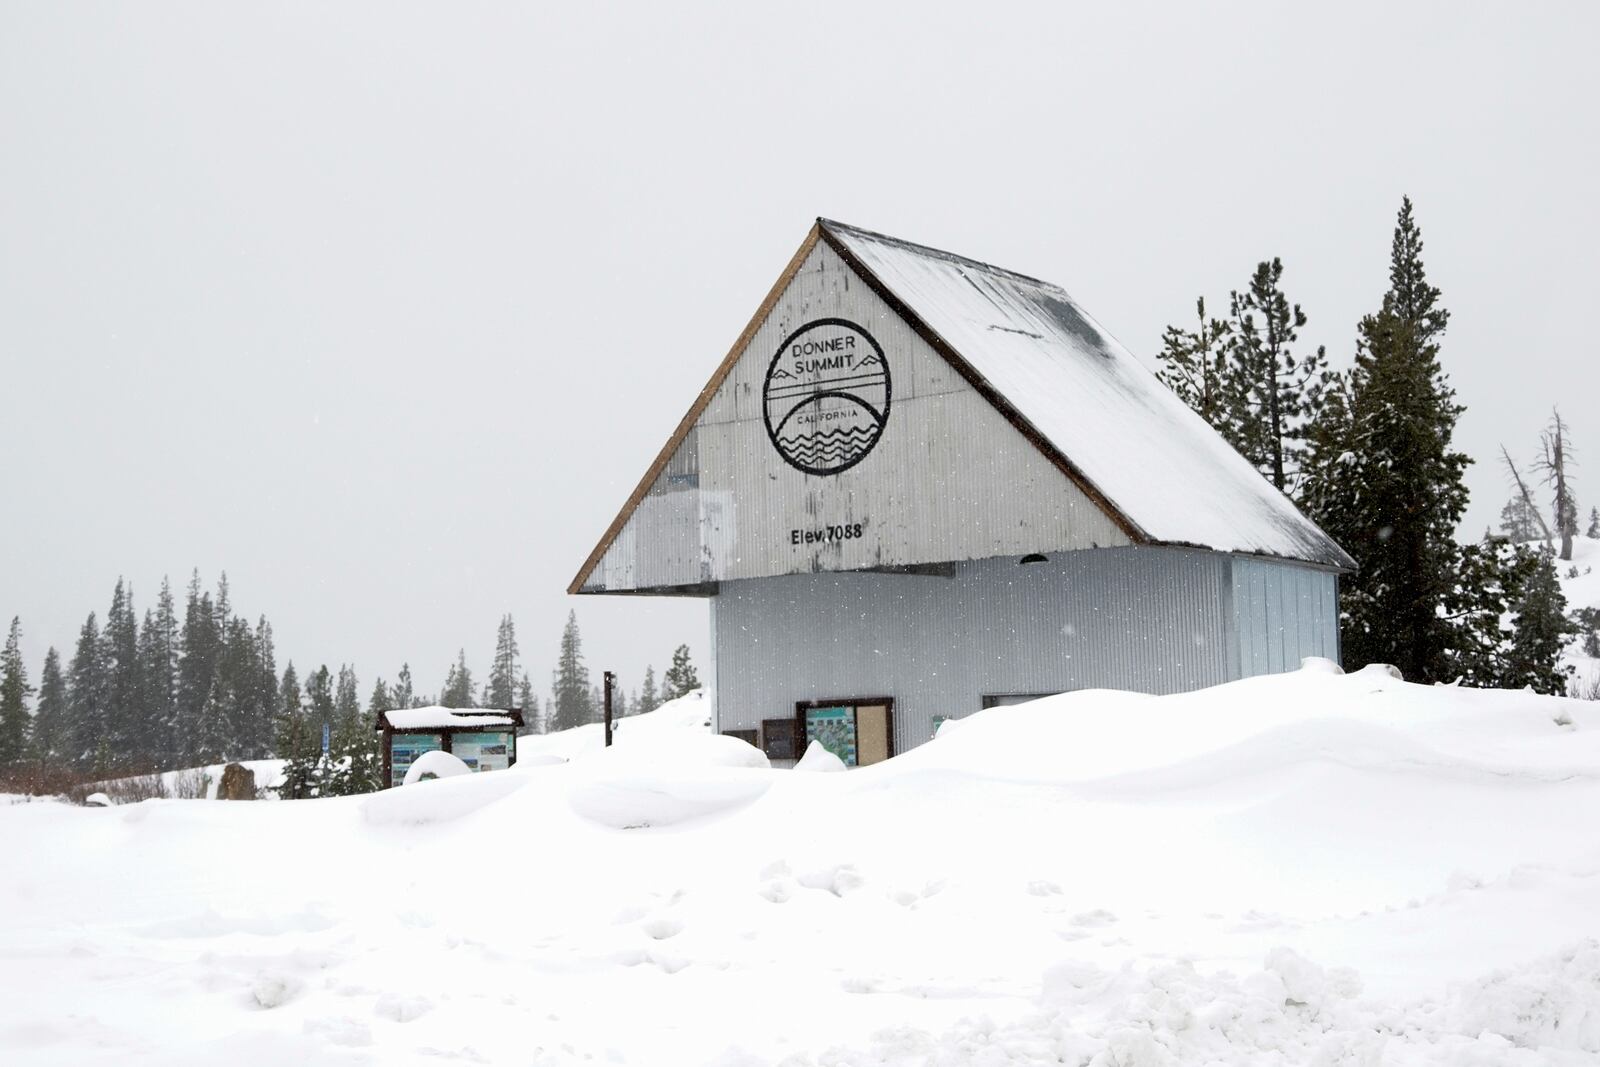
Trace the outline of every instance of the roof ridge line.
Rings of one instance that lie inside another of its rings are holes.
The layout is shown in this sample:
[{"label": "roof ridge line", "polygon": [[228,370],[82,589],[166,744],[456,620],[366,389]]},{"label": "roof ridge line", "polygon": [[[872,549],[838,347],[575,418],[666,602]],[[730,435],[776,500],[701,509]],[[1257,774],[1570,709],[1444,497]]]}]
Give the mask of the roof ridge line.
[{"label": "roof ridge line", "polygon": [[964,265],[1035,285],[1060,293],[1076,304],[1060,285],[1038,277],[1029,275],[944,249],[908,240],[836,220],[819,216],[815,221],[827,231],[839,230]]}]

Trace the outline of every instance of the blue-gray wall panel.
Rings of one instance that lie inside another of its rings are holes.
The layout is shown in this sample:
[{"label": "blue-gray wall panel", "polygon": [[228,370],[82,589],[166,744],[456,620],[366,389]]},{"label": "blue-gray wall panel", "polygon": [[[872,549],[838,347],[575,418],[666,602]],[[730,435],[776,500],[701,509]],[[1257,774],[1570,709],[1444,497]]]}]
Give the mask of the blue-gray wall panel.
[{"label": "blue-gray wall panel", "polygon": [[902,749],[929,739],[933,716],[958,716],[977,710],[984,694],[1033,693],[1104,687],[1155,693],[1189,690],[1226,681],[1236,672],[1238,649],[1231,644],[1231,558],[1202,551],[1153,548],[1120,548],[1059,553],[1043,563],[1020,565],[1014,556],[959,564],[951,577],[871,573],[818,574],[723,582],[712,601],[717,715],[720,729],[752,728],[765,719],[790,715],[797,700],[889,695],[896,699],[896,746]]}]

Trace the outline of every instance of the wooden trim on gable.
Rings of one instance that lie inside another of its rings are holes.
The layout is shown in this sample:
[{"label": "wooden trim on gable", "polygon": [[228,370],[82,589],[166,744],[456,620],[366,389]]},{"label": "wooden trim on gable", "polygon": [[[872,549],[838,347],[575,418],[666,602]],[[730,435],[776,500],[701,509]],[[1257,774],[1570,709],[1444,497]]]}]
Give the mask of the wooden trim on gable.
[{"label": "wooden trim on gable", "polygon": [[662,472],[738,361],[819,240],[823,229],[818,221],[812,228],[771,289],[658,455],[583,564],[566,591],[570,594],[579,594],[590,575]]},{"label": "wooden trim on gable", "polygon": [[1027,420],[1025,416],[942,337],[891,290],[819,219],[813,233],[819,232],[826,245],[915,332],[1048,459],[1126,535],[1134,545],[1148,545],[1157,543],[1127,515],[1114,505],[1082,471]]}]

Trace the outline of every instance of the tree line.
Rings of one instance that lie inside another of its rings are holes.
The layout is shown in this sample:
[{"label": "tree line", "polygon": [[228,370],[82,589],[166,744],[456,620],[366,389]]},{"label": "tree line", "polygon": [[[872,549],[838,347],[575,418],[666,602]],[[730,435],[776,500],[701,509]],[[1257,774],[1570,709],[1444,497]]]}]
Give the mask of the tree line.
[{"label": "tree line", "polygon": [[[1391,240],[1388,287],[1376,309],[1358,322],[1350,366],[1333,368],[1324,347],[1310,348],[1299,337],[1309,318],[1284,292],[1281,259],[1260,262],[1243,288],[1230,292],[1224,316],[1212,316],[1200,297],[1192,327],[1168,326],[1159,357],[1161,379],[1358,562],[1359,572],[1341,578],[1341,640],[1347,666],[1391,663],[1408,679],[1566,693],[1570,671],[1561,664],[1562,649],[1575,632],[1594,629],[1593,612],[1570,618],[1557,578],[1553,540],[1561,539],[1560,558],[1570,559],[1578,512],[1572,492],[1571,434],[1558,413],[1543,437],[1535,470],[1551,490],[1553,517],[1540,544],[1528,531],[1538,510],[1525,486],[1508,507],[1506,529],[1469,544],[1455,536],[1469,499],[1463,473],[1473,460],[1453,446],[1453,431],[1462,412],[1441,361],[1441,343],[1450,318],[1439,289],[1427,281],[1421,234],[1410,198],[1403,199]],[[1600,512],[1591,511],[1592,529],[1600,535]]]},{"label": "tree line", "polygon": [[[564,729],[600,720],[602,693],[590,680],[575,612],[568,613],[544,713],[522,659],[511,614],[501,618],[487,678],[478,686],[462,648],[435,694],[416,690],[408,662],[390,680],[378,677],[364,699],[354,665],[320,665],[302,675],[291,660],[279,675],[271,624],[261,615],[253,624],[236,613],[225,573],[214,591],[204,589],[197,571],[189,582],[181,617],[168,580],[163,579],[154,607],[137,616],[132,586],[119,578],[103,621],[90,612],[67,661],[54,646],[48,649],[35,687],[21,653],[22,620],[13,617],[0,658],[0,770],[101,777],[271,757],[287,760],[284,795],[293,797],[364,792],[378,787],[381,756],[373,726],[377,711],[424,706],[519,708],[528,733]],[[679,645],[659,684],[652,664],[632,694],[614,689],[613,714],[619,716],[649,711],[700,686],[687,645]],[[327,753],[322,750],[324,725],[329,733]]]}]

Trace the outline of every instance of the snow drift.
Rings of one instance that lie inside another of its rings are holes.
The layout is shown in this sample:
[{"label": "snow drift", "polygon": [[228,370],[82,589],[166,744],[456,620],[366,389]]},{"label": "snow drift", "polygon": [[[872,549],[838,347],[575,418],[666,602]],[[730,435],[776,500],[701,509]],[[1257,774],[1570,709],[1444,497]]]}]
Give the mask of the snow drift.
[{"label": "snow drift", "polygon": [[352,798],[255,805],[168,800],[97,811],[50,804],[0,806],[0,835],[14,860],[0,869],[1,1061],[9,1063],[564,1063],[853,1065],[1594,1064],[1600,1047],[1600,708],[1536,695],[1410,685],[1376,669],[1342,676],[1316,663],[1301,672],[1166,698],[1089,691],[976,714],[904,756],[848,774],[772,771],[754,748],[710,734],[704,701],[692,698],[622,723],[615,748],[602,750],[597,727],[524,742],[518,767]]}]

